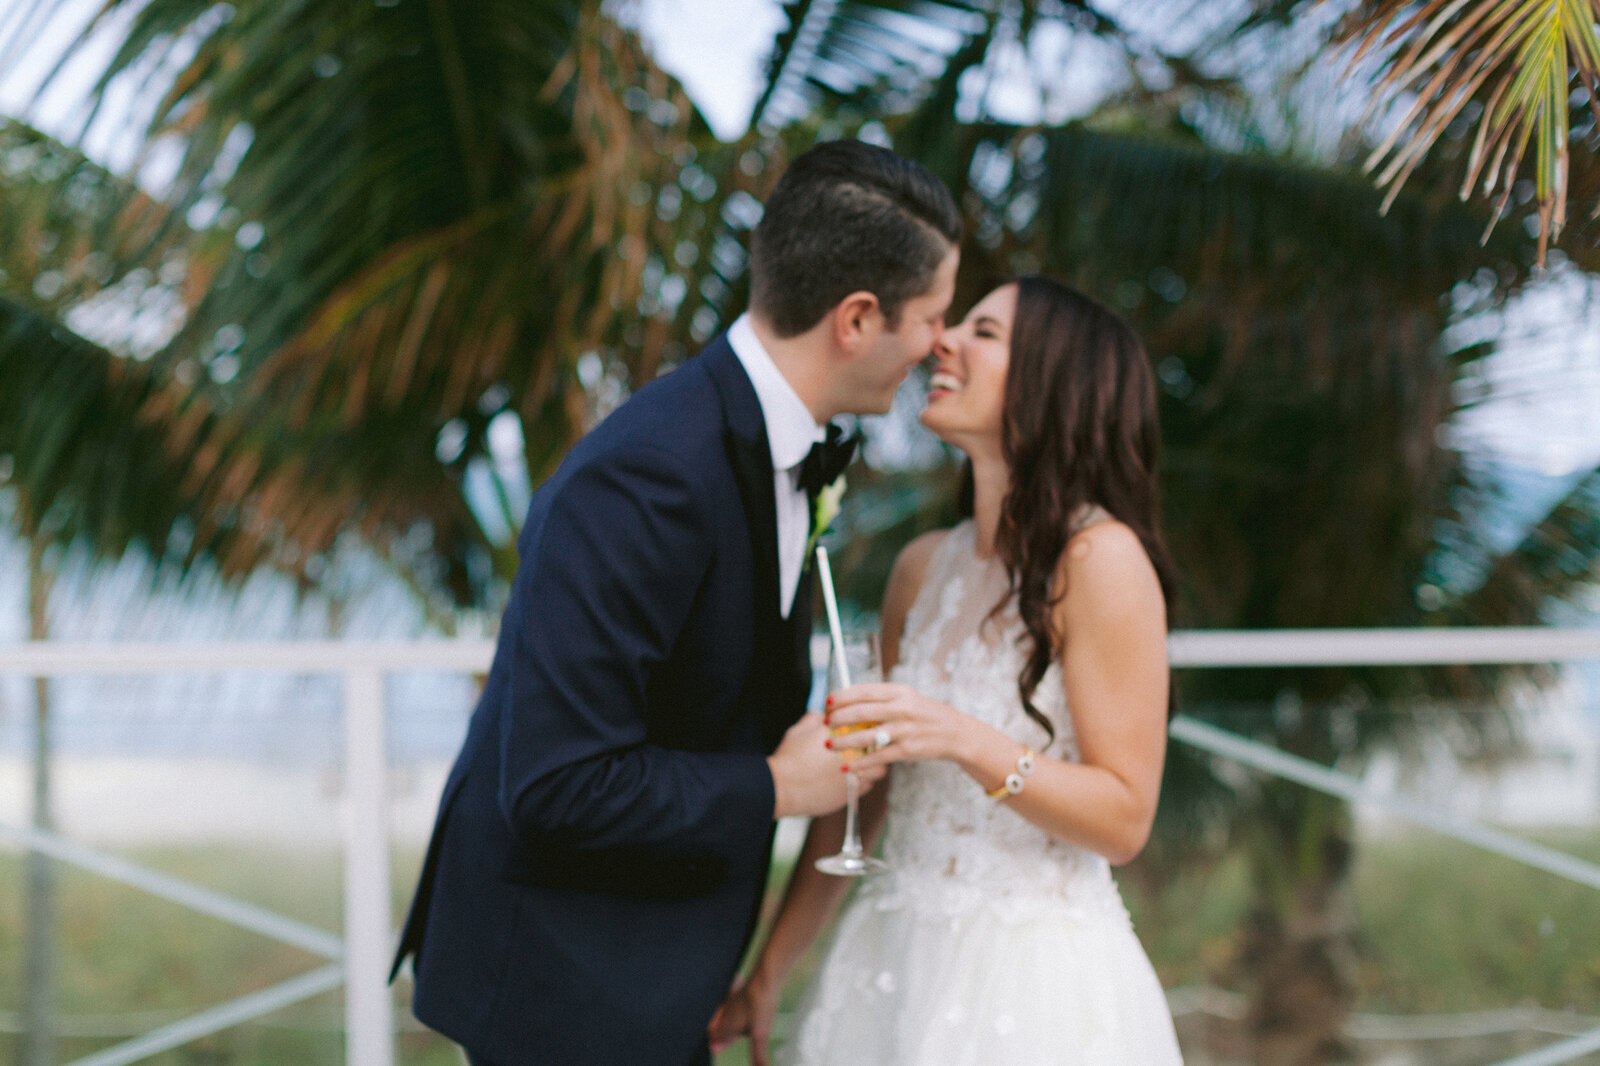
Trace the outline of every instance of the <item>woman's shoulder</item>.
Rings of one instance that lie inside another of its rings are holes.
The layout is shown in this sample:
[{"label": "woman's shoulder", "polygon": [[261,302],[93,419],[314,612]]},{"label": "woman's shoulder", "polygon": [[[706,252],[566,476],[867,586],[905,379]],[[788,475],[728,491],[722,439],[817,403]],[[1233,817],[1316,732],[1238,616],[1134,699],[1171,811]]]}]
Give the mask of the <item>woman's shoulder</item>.
[{"label": "woman's shoulder", "polygon": [[1097,507],[1095,512],[1080,522],[1069,537],[1061,559],[1061,565],[1071,577],[1081,570],[1090,570],[1114,575],[1131,570],[1154,570],[1139,534],[1132,527]]},{"label": "woman's shoulder", "polygon": [[885,595],[885,611],[891,610],[897,607],[902,614],[910,607],[925,580],[934,557],[955,529],[938,529],[918,535],[901,549],[892,567]]},{"label": "woman's shoulder", "polygon": [[1069,559],[1096,550],[1095,545],[1106,545],[1099,550],[1107,552],[1121,552],[1134,551],[1141,556],[1145,555],[1143,545],[1134,529],[1098,505],[1090,505],[1081,509],[1069,536],[1064,557]]},{"label": "woman's shoulder", "polygon": [[896,570],[903,569],[925,570],[940,545],[954,532],[954,528],[944,528],[926,532],[915,537],[902,548],[896,559],[894,566]]},{"label": "woman's shoulder", "polygon": [[1075,603],[1103,608],[1119,605],[1129,606],[1151,598],[1157,603],[1163,602],[1160,584],[1153,564],[1137,532],[1129,525],[1102,511],[1100,515],[1082,524],[1069,538],[1060,562],[1059,573],[1065,582],[1066,594],[1063,605],[1070,611]]}]

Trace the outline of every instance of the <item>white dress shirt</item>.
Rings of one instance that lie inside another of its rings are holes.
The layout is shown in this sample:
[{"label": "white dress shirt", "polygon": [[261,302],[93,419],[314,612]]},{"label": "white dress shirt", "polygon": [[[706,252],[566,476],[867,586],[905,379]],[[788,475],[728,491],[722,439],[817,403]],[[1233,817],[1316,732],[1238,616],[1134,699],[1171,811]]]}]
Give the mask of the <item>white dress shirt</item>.
[{"label": "white dress shirt", "polygon": [[739,316],[728,330],[727,339],[754,387],[763,415],[774,469],[781,613],[787,619],[797,591],[810,524],[809,499],[798,483],[800,466],[813,445],[825,439],[826,427],[818,424],[761,343],[746,313]]}]

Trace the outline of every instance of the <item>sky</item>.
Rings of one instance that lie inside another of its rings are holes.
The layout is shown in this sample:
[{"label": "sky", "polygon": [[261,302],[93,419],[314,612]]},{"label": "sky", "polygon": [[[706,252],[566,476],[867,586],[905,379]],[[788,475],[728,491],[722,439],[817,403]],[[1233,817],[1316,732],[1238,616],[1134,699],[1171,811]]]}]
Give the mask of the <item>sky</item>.
[{"label": "sky", "polygon": [[[763,84],[763,64],[774,37],[787,23],[777,0],[631,0],[625,6],[649,43],[658,62],[681,80],[717,135],[728,141],[742,134]],[[0,56],[0,114],[20,114],[60,50],[71,41],[100,5],[96,0],[80,0],[77,11],[51,21],[37,46],[18,56]],[[43,99],[38,123],[55,131],[66,124],[97,66],[109,56],[110,37],[98,48],[93,48],[68,71],[61,88]],[[116,114],[99,123],[99,136],[89,139],[90,155],[117,162],[126,158],[105,131],[116,124]],[[0,0],[0,33],[7,31],[28,0]]]},{"label": "sky", "polygon": [[1457,445],[1497,455],[1506,463],[1557,478],[1600,465],[1600,283],[1576,270],[1556,264],[1542,284],[1534,285],[1491,321],[1461,323],[1454,332],[1462,342],[1484,333],[1496,338],[1496,352],[1483,362],[1481,377],[1488,389],[1486,401],[1463,413],[1453,434]]},{"label": "sky", "polygon": [[730,141],[743,133],[764,83],[763,66],[774,37],[786,27],[787,20],[775,0],[645,0],[639,6],[639,26],[660,66],[677,76],[719,138]]}]

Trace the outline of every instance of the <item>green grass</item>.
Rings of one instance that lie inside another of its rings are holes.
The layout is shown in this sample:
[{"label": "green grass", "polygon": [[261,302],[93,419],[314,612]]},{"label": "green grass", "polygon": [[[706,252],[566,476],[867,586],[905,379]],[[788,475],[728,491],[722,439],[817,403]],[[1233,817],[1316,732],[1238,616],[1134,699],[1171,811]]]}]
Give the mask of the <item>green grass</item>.
[{"label": "green grass", "polygon": [[[1600,891],[1427,832],[1383,834],[1360,842],[1351,887],[1356,919],[1359,962],[1357,1010],[1401,1014],[1465,1012],[1530,1004],[1600,1015]],[[1204,982],[1225,983],[1249,900],[1248,871],[1236,857],[1209,871],[1180,877],[1154,891],[1141,891],[1136,878],[1121,877],[1123,893],[1141,938],[1166,987]],[[1600,832],[1565,831],[1537,835],[1541,843],[1592,862],[1600,862]]]},{"label": "green grass", "polygon": [[[1407,833],[1362,843],[1352,887],[1359,926],[1361,1010],[1398,1013],[1465,1011],[1528,1003],[1600,1014],[1600,899],[1594,890],[1433,836]],[[84,873],[59,866],[58,1010],[66,1016],[134,1014],[175,1017],[269,985],[322,964],[316,957]],[[1150,889],[1133,872],[1121,880],[1136,927],[1165,985],[1214,981],[1227,972],[1248,898],[1247,873],[1236,862]],[[339,855],[325,850],[289,852],[240,846],[140,850],[130,858],[331,931],[340,929]],[[147,1060],[157,1066],[342,1064],[342,994],[335,991]],[[0,1012],[16,1012],[21,1006],[22,858],[0,852],[0,968]],[[407,1031],[398,1042],[403,1066],[461,1066],[453,1045],[431,1033]],[[1600,833],[1547,836],[1546,842],[1588,859],[1600,859]],[[395,862],[395,920],[403,913],[419,858],[408,854]],[[62,1038],[59,1059],[65,1062],[116,1042],[110,1039]],[[783,999],[790,1012],[820,952],[814,949],[797,969]],[[0,1062],[17,1060],[16,1037],[0,1034]],[[717,1066],[745,1066],[743,1046],[718,1055]],[[396,1018],[407,1018],[403,988],[396,993]],[[777,871],[772,892],[779,891],[788,871]]]},{"label": "green grass", "polygon": [[[58,902],[57,1011],[64,1016],[148,1015],[156,1025],[326,965],[322,958],[69,867],[57,865]],[[340,855],[326,850],[296,852],[239,846],[142,849],[127,858],[335,933],[341,929]],[[249,1064],[339,1065],[344,1059],[342,991],[335,990],[143,1061],[157,1066]],[[0,1012],[21,1010],[23,861],[16,853],[0,853],[0,958],[11,963],[0,968]],[[406,1066],[460,1066],[461,1058],[451,1043],[429,1032],[405,1032],[400,1039],[398,1061]],[[62,1037],[57,1060],[67,1062],[120,1041],[108,1038]],[[395,914],[401,915],[420,859],[410,855],[395,862]],[[0,1034],[0,1062],[19,1061],[18,1037]],[[396,1017],[407,1017],[403,994],[396,992]]]},{"label": "green grass", "polygon": [[[1355,894],[1359,924],[1364,1009],[1410,1013],[1449,1012],[1511,1006],[1524,1002],[1600,1015],[1600,891],[1436,836],[1418,836],[1363,846],[1355,872]],[[1593,833],[1547,835],[1542,842],[1590,861],[1600,861],[1600,837]]]},{"label": "green grass", "polygon": [[1214,868],[1185,872],[1160,885],[1147,885],[1134,870],[1115,873],[1135,930],[1166,988],[1215,982],[1227,969],[1236,947],[1236,933],[1245,915],[1249,899],[1249,872],[1241,857],[1229,857]]}]

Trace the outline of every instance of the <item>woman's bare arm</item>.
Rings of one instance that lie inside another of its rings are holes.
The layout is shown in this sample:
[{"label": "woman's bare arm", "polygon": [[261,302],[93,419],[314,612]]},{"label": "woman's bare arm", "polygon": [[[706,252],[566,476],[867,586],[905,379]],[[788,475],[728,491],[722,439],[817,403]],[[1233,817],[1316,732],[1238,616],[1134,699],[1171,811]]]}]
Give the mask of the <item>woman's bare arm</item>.
[{"label": "woman's bare arm", "polygon": [[[1157,575],[1135,533],[1119,522],[1102,522],[1073,536],[1060,564],[1066,592],[1055,610],[1054,622],[1064,639],[1060,670],[1082,761],[1076,763],[1040,756],[1021,794],[999,800],[1052,835],[1098,852],[1116,863],[1129,861],[1144,847],[1153,821],[1165,757],[1168,677],[1165,604]],[[983,790],[997,788],[1016,767],[1022,743],[977,720],[901,685],[860,685],[834,701],[834,722],[884,720],[895,738],[892,746],[860,759],[862,767],[940,758],[959,764]]]}]

